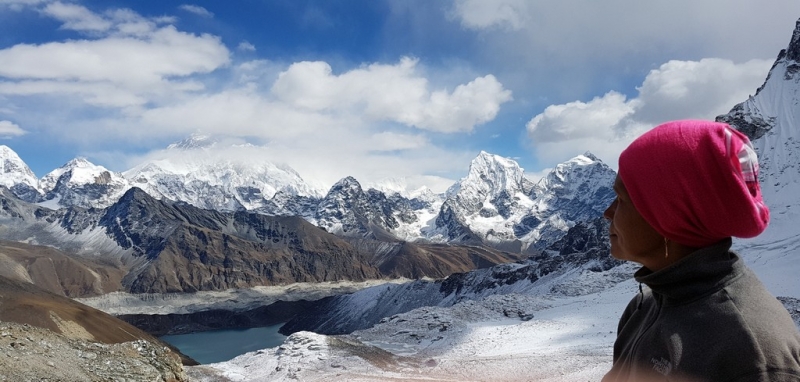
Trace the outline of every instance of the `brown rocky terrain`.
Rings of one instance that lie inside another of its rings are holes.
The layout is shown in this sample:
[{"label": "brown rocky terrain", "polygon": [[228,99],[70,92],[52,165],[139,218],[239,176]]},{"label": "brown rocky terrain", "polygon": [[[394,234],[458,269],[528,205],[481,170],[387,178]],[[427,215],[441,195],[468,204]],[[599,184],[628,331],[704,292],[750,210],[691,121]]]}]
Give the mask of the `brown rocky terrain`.
[{"label": "brown rocky terrain", "polygon": [[[336,236],[298,217],[268,216],[244,211],[229,213],[201,209],[187,204],[158,200],[136,188],[129,190],[118,202],[106,209],[87,209],[75,207],[51,210],[18,199],[0,187],[0,239],[8,240],[0,244],[0,275],[33,283],[56,294],[72,297],[86,297],[116,291],[136,293],[176,293],[290,284],[298,282],[353,281],[388,278],[441,278],[453,273],[518,260],[521,255],[477,246],[407,243],[396,240],[355,239]],[[41,247],[14,242],[22,240],[38,243]]]},{"label": "brown rocky terrain", "polygon": [[121,281],[126,271],[112,264],[103,264],[97,261],[85,258],[70,256],[59,250],[48,246],[31,245],[18,242],[0,240],[0,276],[32,283],[49,292],[66,297],[88,297],[121,290]]},{"label": "brown rocky terrain", "polygon": [[455,273],[467,272],[479,268],[484,268],[499,264],[521,259],[521,255],[497,250],[490,248],[478,246],[440,244],[422,244],[403,242],[397,251],[379,263],[378,267],[382,274],[389,276],[417,279],[422,277],[443,278]]},{"label": "brown rocky terrain", "polygon": [[359,281],[384,277],[379,270],[368,262],[367,254],[359,253],[345,241],[323,231],[299,218],[289,217],[279,217],[260,222],[263,235],[255,231],[252,238],[189,224],[180,225],[166,238],[163,247],[155,258],[151,260],[133,281],[129,289],[132,293],[153,293],[192,292],[200,290],[219,290],[231,288],[242,288],[265,285],[278,285],[299,282],[315,282],[341,280]]},{"label": "brown rocky terrain", "polygon": [[166,347],[142,340],[113,344],[109,344],[73,338],[29,325],[0,321],[0,381],[41,381],[64,382],[127,381],[176,382],[187,380],[179,361]]},{"label": "brown rocky terrain", "polygon": [[0,277],[0,376],[0,380],[42,380],[77,381],[118,380],[111,377],[123,377],[129,380],[178,381],[183,380],[181,363],[193,364],[192,360],[171,349],[165,344],[154,337],[110,315],[67,298],[44,290],[31,283]]}]

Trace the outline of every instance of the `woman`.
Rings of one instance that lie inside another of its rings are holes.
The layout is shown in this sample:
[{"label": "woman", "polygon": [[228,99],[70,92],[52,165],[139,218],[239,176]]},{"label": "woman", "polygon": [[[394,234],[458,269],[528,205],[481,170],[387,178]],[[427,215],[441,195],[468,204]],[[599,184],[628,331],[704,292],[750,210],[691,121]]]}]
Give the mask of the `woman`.
[{"label": "woman", "polygon": [[732,237],[754,237],[766,229],[770,212],[763,202],[757,179],[758,162],[747,137],[723,123],[689,120],[670,122],[656,127],[635,140],[619,157],[619,172],[614,185],[617,197],[604,213],[610,224],[611,255],[616,258],[640,263],[643,267],[635,273],[635,280],[650,287],[631,301],[620,319],[612,367],[602,381],[800,381],[800,334],[785,308],[765,288],[736,253],[730,251]]}]

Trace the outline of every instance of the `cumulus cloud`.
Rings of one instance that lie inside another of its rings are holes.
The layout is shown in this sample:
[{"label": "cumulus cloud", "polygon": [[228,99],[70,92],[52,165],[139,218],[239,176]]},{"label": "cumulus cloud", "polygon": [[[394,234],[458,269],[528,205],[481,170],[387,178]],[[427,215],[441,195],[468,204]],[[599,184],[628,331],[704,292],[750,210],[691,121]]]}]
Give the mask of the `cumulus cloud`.
[{"label": "cumulus cloud", "polygon": [[[178,31],[172,25],[155,31],[146,39],[123,37],[112,37],[96,40],[82,40],[47,43],[38,45],[20,44],[0,51],[0,76],[15,79],[52,79],[86,81],[106,81],[134,86],[138,84],[148,86],[173,76],[185,76],[195,73],[209,72],[228,62],[227,51],[217,38],[208,35],[197,36]],[[50,59],[59,56],[58,60]]]},{"label": "cumulus cloud", "polygon": [[204,7],[196,5],[184,4],[178,7],[185,11],[204,17],[212,18],[215,15]]},{"label": "cumulus cloud", "polygon": [[529,121],[527,125],[528,135],[541,161],[554,164],[587,150],[592,152],[610,165],[615,167],[618,155],[636,136],[662,122],[677,119],[713,119],[718,115],[728,112],[732,106],[747,99],[763,81],[771,62],[763,60],[753,60],[739,64],[719,59],[705,59],[698,61],[670,61],[651,71],[638,89],[638,97],[629,100],[622,94],[612,91],[586,102],[577,101],[548,107]]},{"label": "cumulus cloud", "polygon": [[7,138],[19,136],[26,134],[27,132],[19,127],[19,126],[10,121],[6,120],[0,120],[0,137]]},{"label": "cumulus cloud", "polygon": [[130,10],[115,10],[97,14],[82,6],[55,2],[47,5],[41,12],[63,22],[62,28],[92,33],[92,38],[35,44],[19,44],[0,50],[0,94],[72,94],[84,98],[89,105],[136,106],[159,94],[172,96],[177,92],[196,90],[203,85],[187,79],[192,75],[211,72],[229,63],[229,52],[217,36],[197,35],[179,31],[172,25],[158,26],[166,20],[148,20]]},{"label": "cumulus cloud", "polygon": [[452,92],[429,89],[428,81],[415,71],[418,60],[403,58],[397,65],[373,64],[338,75],[333,74],[330,65],[324,62],[302,62],[291,65],[285,72],[281,73],[272,88],[272,93],[288,104],[313,111],[356,110],[375,120],[393,121],[426,130],[452,133],[471,131],[475,126],[494,119],[502,103],[511,100],[511,94],[492,74],[477,78],[466,84],[458,85]]}]

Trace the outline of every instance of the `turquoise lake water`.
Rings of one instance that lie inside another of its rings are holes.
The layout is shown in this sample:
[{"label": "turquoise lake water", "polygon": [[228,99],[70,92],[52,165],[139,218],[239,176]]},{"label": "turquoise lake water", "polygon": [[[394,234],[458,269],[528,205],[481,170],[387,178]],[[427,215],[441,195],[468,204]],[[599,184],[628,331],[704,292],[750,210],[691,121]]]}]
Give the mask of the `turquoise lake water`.
[{"label": "turquoise lake water", "polygon": [[282,344],[286,336],[277,332],[282,324],[272,326],[244,329],[229,329],[159,337],[160,339],[178,348],[181,352],[203,364],[226,361],[245,353],[257,350],[274,347]]}]

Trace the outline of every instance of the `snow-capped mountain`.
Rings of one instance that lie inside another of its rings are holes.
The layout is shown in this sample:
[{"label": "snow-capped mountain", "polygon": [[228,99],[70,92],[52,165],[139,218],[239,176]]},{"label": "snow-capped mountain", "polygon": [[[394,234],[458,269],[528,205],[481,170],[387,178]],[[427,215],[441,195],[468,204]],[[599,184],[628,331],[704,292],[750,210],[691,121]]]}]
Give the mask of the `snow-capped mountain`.
[{"label": "snow-capped mountain", "polygon": [[469,174],[448,190],[446,199],[436,220],[436,229],[430,232],[428,236],[446,235],[448,241],[481,241],[491,243],[517,243],[516,250],[524,250],[531,246],[542,249],[564,235],[577,221],[590,220],[600,215],[613,198],[612,185],[616,173],[590,153],[578,156],[559,165],[544,178],[535,184],[525,177],[523,171],[516,162],[510,159],[482,152],[471,164]]},{"label": "snow-capped mountain", "polygon": [[800,20],[798,22],[788,48],[781,51],[772,67],[764,84],[747,100],[733,107],[730,113],[717,117],[717,120],[729,123],[750,137],[759,157],[761,182],[765,200],[771,207],[784,208],[800,199],[800,126],[800,93]]},{"label": "snow-capped mountain", "polygon": [[345,236],[381,238],[390,240],[403,239],[412,241],[421,238],[420,229],[434,216],[439,198],[429,190],[420,190],[418,197],[411,199],[396,192],[388,194],[372,188],[364,191],[357,179],[346,177],[333,185],[327,195],[319,202],[315,214],[316,224],[331,232]]},{"label": "snow-capped mountain", "polygon": [[[589,153],[559,165],[552,173],[535,184],[526,178],[522,169],[511,159],[483,152],[472,161],[468,175],[452,186],[444,196],[424,187],[408,193],[402,179],[387,180],[366,190],[355,178],[346,177],[329,189],[327,193],[305,180],[292,168],[262,160],[264,148],[250,145],[224,146],[212,138],[195,135],[164,150],[159,158],[150,160],[122,174],[115,173],[79,157],[37,181],[32,174],[24,175],[25,164],[9,149],[10,167],[21,171],[1,178],[18,197],[54,208],[73,206],[103,208],[112,204],[131,187],[138,187],[158,199],[184,202],[196,207],[219,211],[250,211],[271,216],[299,216],[333,233],[358,238],[486,245],[514,252],[522,252],[530,247],[540,250],[557,240],[579,220],[594,219],[610,202],[613,171]],[[38,197],[38,186],[44,196]]]},{"label": "snow-capped mountain", "polygon": [[384,193],[373,189],[364,191],[358,181],[352,177],[346,177],[333,185],[328,193],[320,202],[316,211],[317,225],[324,228],[330,232],[347,236],[365,237],[370,234],[374,236],[384,236],[375,231],[396,229],[399,225],[398,220],[393,216],[391,207]]},{"label": "snow-capped mountain", "polygon": [[[523,171],[516,162],[510,159],[482,152],[471,162],[468,175],[449,188],[446,193],[446,199],[436,220],[436,228],[448,241],[455,240],[467,242],[479,242],[483,240],[495,243],[513,241],[517,239],[510,224],[516,224],[519,220],[515,215],[522,210],[530,210],[533,204],[528,195],[533,186],[532,182],[523,176]],[[436,233],[431,232],[435,238]]]},{"label": "snow-capped mountain", "polygon": [[[789,271],[800,272],[796,260],[789,255],[800,252],[800,234],[796,225],[800,218],[800,124],[800,47],[800,20],[798,20],[788,47],[780,52],[763,85],[745,101],[733,107],[729,114],[718,116],[717,120],[729,123],[749,136],[758,155],[760,168],[759,176],[764,199],[771,211],[770,223],[765,232],[753,239],[739,241],[736,245],[742,253],[749,254],[750,265],[758,271],[780,274]],[[761,278],[775,295],[799,296],[800,287],[796,278],[771,277]]]},{"label": "snow-capped mountain", "polygon": [[110,171],[102,166],[96,165],[83,158],[76,158],[47,174],[40,181],[41,190],[45,193],[44,204],[53,207],[61,207],[77,206],[87,208],[103,208],[111,205],[130,188],[130,183],[120,174]]},{"label": "snow-capped mountain", "polygon": [[[410,243],[392,243],[361,238],[356,242],[327,232],[296,216],[270,216],[246,211],[224,212],[198,208],[185,203],[158,200],[134,186],[107,209],[71,207],[55,210],[20,200],[4,187],[0,187],[0,239],[52,247],[78,259],[101,260],[98,264],[113,269],[115,276],[104,287],[107,292],[120,289],[133,293],[164,293],[256,287],[266,285],[347,280],[358,281],[392,278],[440,278],[458,272],[519,260],[521,255],[492,249],[453,245],[442,246]],[[78,275],[71,285],[85,282],[90,285],[99,280],[74,267]],[[22,269],[29,264],[0,256],[0,263],[12,261],[2,267]],[[98,288],[88,287],[76,290],[94,290]]]},{"label": "snow-capped mountain", "polygon": [[250,145],[223,147],[215,140],[204,136],[193,136],[188,139],[169,146],[163,158],[146,162],[124,173],[133,185],[158,198],[185,202],[201,208],[228,211],[247,210],[258,211],[272,215],[309,215],[283,208],[292,204],[292,197],[319,199],[324,192],[304,181],[295,170],[285,165],[279,165],[259,159],[262,148]]},{"label": "snow-capped mountain", "polygon": [[[616,174],[612,169],[593,155],[588,152],[559,165],[537,183],[532,191],[531,196],[535,203],[533,212],[522,218],[522,223],[532,223],[534,218],[543,222],[537,225],[529,224],[520,224],[515,227],[517,235],[522,235],[522,241],[532,243],[533,247],[542,248],[563,236],[567,229],[573,226],[575,222],[589,221],[601,216],[615,196],[612,187]],[[528,234],[522,234],[527,227],[532,228]]]},{"label": "snow-capped mountain", "polygon": [[40,188],[38,179],[33,172],[24,161],[20,158],[16,152],[4,145],[0,145],[0,185],[8,188],[15,194],[22,199],[29,202],[34,202],[41,198],[43,193]]}]

